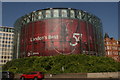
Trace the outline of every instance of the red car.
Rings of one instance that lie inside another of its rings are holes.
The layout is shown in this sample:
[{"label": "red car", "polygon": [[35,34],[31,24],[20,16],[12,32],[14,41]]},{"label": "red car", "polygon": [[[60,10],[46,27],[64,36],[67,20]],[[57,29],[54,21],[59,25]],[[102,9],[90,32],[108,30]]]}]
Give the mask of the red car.
[{"label": "red car", "polygon": [[40,78],[40,80],[44,79],[44,75],[43,72],[35,71],[34,72],[30,72],[26,74],[24,74],[20,76],[20,80],[24,80],[28,79],[39,80]]}]

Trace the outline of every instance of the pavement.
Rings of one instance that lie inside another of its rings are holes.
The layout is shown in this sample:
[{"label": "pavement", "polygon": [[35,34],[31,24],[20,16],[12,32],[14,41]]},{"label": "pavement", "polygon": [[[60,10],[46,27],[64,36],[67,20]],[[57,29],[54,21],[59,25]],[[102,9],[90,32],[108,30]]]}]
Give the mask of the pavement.
[{"label": "pavement", "polygon": [[[116,78],[46,78],[44,79],[42,80],[120,80],[120,79]],[[14,79],[17,80],[21,80],[19,79]]]}]

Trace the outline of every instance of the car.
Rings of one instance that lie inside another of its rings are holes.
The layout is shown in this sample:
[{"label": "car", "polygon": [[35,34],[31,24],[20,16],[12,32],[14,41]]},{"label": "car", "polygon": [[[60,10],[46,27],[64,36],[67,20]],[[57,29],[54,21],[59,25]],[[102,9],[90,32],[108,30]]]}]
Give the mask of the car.
[{"label": "car", "polygon": [[35,80],[40,80],[44,79],[44,73],[39,71],[35,71],[31,72],[28,73],[24,74],[23,74],[20,76],[20,80],[32,79]]},{"label": "car", "polygon": [[14,73],[9,71],[2,71],[2,80],[14,80]]}]

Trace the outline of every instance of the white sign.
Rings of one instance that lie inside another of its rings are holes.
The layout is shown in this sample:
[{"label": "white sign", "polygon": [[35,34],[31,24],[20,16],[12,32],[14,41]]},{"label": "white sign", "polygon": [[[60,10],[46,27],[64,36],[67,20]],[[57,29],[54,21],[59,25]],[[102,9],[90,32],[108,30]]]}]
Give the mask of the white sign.
[{"label": "white sign", "polygon": [[31,53],[33,52],[28,52],[28,54],[26,55],[30,56],[35,55],[39,55],[39,52],[35,52]]},{"label": "white sign", "polygon": [[[30,40],[31,42],[36,41],[45,40],[58,39],[58,35],[50,35],[46,36],[39,36],[34,38],[30,38]],[[80,39],[82,36],[82,34],[78,33],[73,33],[73,38],[75,39],[75,43],[70,43],[71,46],[76,46],[80,40]]]},{"label": "white sign", "polygon": [[47,40],[54,39],[58,39],[58,35],[49,35],[47,36],[39,36],[34,38],[30,38],[31,43],[33,41],[35,41],[45,40],[49,39]]},{"label": "white sign", "polygon": [[[73,33],[73,38],[75,39],[75,43],[70,43],[71,46],[76,46],[78,43],[80,39],[80,33]],[[82,35],[81,36],[82,38]],[[78,36],[78,37],[77,38],[77,36]]]}]

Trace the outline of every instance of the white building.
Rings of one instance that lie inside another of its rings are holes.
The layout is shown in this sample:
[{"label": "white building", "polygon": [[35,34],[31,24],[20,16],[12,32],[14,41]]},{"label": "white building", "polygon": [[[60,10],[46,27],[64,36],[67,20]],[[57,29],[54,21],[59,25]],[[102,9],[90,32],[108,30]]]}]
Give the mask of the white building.
[{"label": "white building", "polygon": [[12,60],[13,56],[13,43],[14,33],[14,29],[15,28],[11,27],[0,26],[0,65],[6,64],[8,61]]}]

